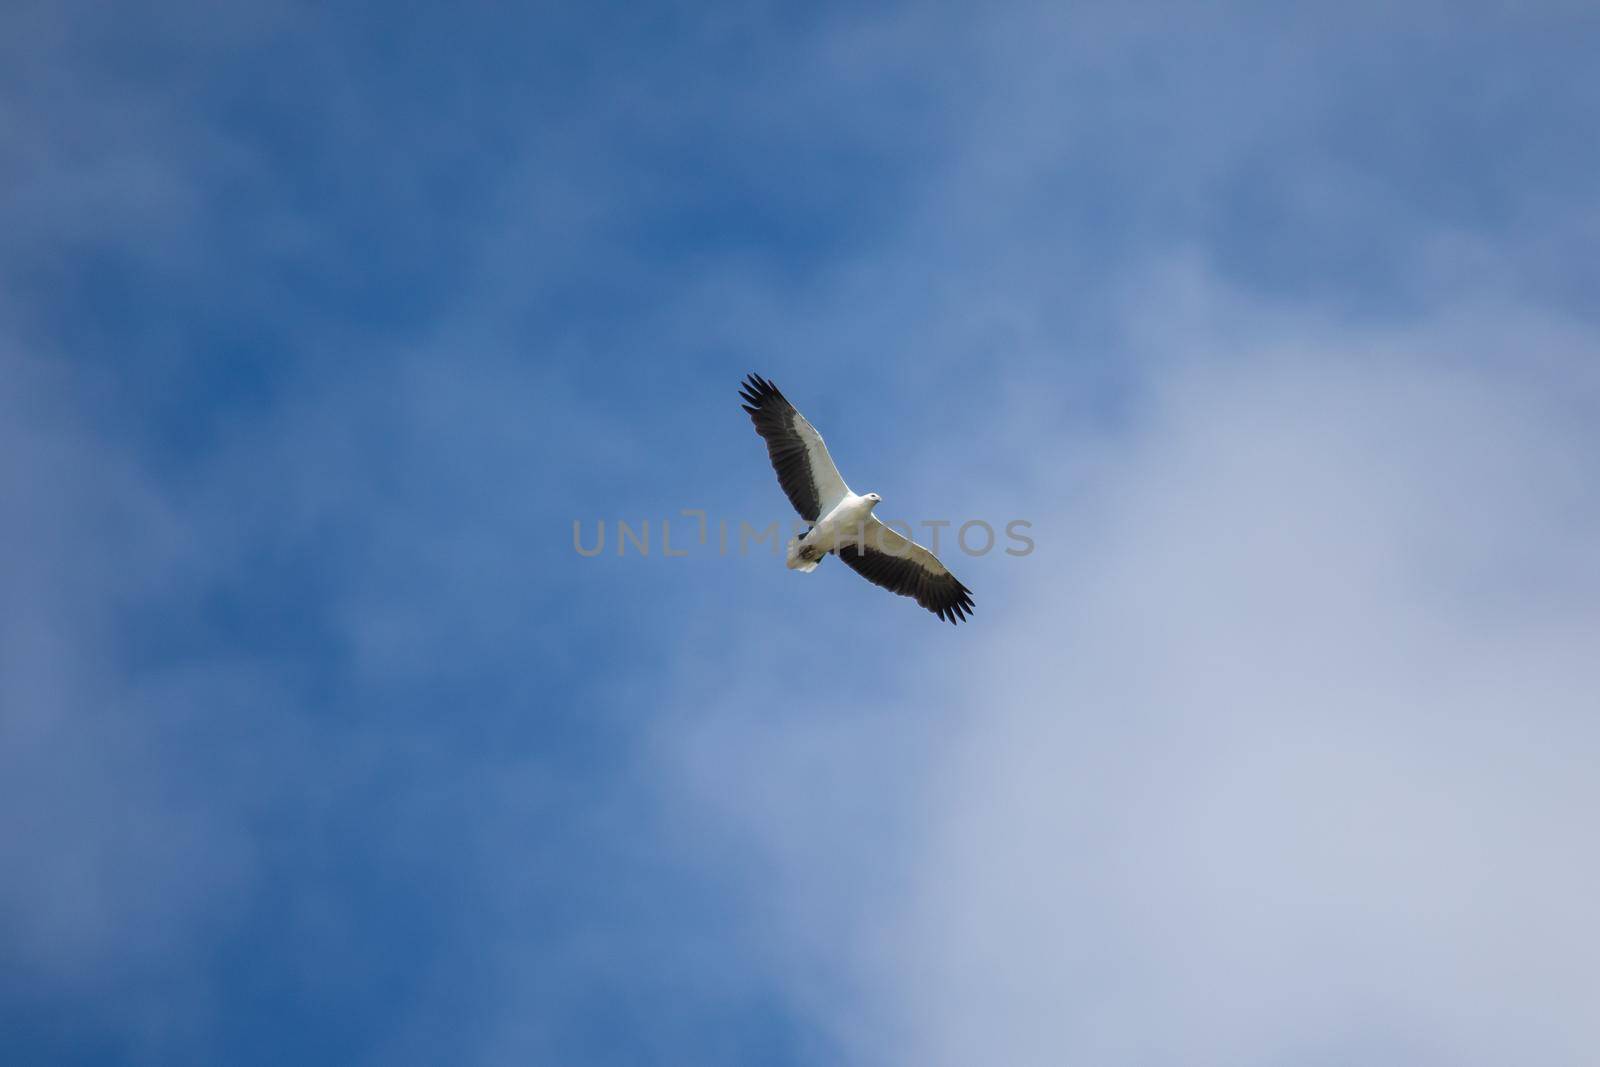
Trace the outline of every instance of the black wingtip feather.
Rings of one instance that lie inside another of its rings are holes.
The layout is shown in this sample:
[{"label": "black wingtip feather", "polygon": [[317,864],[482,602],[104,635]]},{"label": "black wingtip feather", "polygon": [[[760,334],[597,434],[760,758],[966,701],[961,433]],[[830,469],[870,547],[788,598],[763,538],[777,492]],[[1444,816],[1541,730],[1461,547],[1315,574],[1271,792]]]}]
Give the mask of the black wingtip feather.
[{"label": "black wingtip feather", "polygon": [[745,398],[749,402],[758,405],[770,398],[781,401],[785,399],[780,391],[771,380],[765,378],[751,371],[740,386],[749,393]]}]

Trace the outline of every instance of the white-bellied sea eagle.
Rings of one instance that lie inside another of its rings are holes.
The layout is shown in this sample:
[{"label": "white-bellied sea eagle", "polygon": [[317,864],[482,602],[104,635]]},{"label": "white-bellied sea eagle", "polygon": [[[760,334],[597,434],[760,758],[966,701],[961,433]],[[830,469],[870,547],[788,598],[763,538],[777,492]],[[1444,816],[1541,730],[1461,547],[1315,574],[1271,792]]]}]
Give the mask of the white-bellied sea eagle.
[{"label": "white-bellied sea eagle", "polygon": [[796,510],[812,527],[788,546],[787,567],[810,573],[829,552],[837,555],[847,565],[874,584],[903,596],[914,597],[918,604],[953,624],[973,612],[972,592],[955,578],[931,551],[894,531],[872,513],[881,498],[877,493],[855,494],[847,486],[830,456],[821,435],[771,382],[751,373],[742,384],[740,395],[759,435],[764,439],[780,485]]}]

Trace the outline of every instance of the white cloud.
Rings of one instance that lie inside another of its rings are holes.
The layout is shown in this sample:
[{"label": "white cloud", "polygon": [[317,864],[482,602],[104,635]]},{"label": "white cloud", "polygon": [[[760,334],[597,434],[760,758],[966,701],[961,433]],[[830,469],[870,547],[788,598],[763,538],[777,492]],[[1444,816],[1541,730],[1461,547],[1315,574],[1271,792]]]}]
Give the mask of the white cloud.
[{"label": "white cloud", "polygon": [[[976,623],[894,667],[847,643],[818,650],[853,686],[905,690],[901,712],[766,704],[767,729],[739,728],[740,715],[717,707],[702,719],[688,767],[701,799],[756,852],[776,960],[800,1007],[868,1063],[1581,1063],[1600,1040],[1593,1018],[1600,858],[1586,825],[1597,804],[1600,601],[1600,494],[1591,486],[1600,444],[1588,423],[1600,338],[1525,309],[1465,307],[1424,323],[1363,331],[1228,295],[1191,269],[1133,288],[1128,331],[1147,356],[1129,431],[1100,440],[1097,463],[1075,462],[1062,439],[1039,460],[1074,502],[1056,509],[1041,495],[1040,552],[991,574]],[[798,704],[821,692],[802,680]]]}]

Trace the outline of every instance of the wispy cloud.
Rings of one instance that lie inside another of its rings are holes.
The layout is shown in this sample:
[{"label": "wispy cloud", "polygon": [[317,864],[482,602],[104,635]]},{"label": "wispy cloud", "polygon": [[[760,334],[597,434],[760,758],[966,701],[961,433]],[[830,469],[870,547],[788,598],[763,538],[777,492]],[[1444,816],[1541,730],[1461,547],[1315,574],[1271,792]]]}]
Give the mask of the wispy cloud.
[{"label": "wispy cloud", "polygon": [[[1555,1063],[1592,1037],[1580,1012],[1594,862],[1575,832],[1595,743],[1580,702],[1592,686],[1594,364],[1591,145],[1573,136],[1596,102],[1584,27],[1561,13],[1481,9],[1415,26],[1415,9],[1268,14],[1170,5],[680,13],[463,10],[415,20],[166,4],[132,14],[12,4],[0,18],[0,169],[15,192],[0,205],[0,491],[5,499],[0,717],[0,1026],[34,1058],[552,1061],[835,1062],[1200,1058],[1506,1059],[1509,1042]],[[748,369],[774,376],[820,422],[852,482],[884,490],[902,513],[1020,515],[1036,522],[1034,555],[957,561],[979,594],[979,619],[958,634],[829,567],[803,582],[762,557],[584,561],[570,551],[572,518],[657,518],[687,506],[761,517],[782,504],[732,393]]]},{"label": "wispy cloud", "polygon": [[[708,713],[688,764],[710,807],[764,856],[775,952],[800,1004],[867,1063],[1280,1062],[1360,1057],[1364,1062],[1581,1063],[1598,1038],[1584,1005],[1595,990],[1586,962],[1600,945],[1588,900],[1600,886],[1600,855],[1585,841],[1584,816],[1600,799],[1588,770],[1600,750],[1590,706],[1600,573],[1589,547],[1600,530],[1600,502],[1587,475],[1600,447],[1583,412],[1594,400],[1595,336],[1560,320],[1502,308],[1518,337],[1482,335],[1474,309],[1385,331],[1351,331],[1240,297],[1191,270],[1183,287],[1145,287],[1127,306],[1131,336],[1160,321],[1126,429],[1095,465],[1072,465],[1082,440],[1038,438],[1034,464],[1079,472],[1078,503],[1051,511],[1027,574],[991,573],[987,610],[958,650],[900,642],[870,682],[850,665],[842,688],[901,691],[901,711],[838,699],[831,669],[771,696],[758,728],[720,702]],[[741,767],[738,789],[716,788],[726,767]],[[1531,365],[1520,345],[1543,339]]]}]

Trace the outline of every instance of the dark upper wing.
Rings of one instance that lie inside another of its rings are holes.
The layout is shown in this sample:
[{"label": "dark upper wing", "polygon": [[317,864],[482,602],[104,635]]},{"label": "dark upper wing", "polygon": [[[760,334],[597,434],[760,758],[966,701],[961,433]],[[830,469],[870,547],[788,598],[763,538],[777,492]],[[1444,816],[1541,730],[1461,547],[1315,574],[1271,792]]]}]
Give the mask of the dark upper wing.
[{"label": "dark upper wing", "polygon": [[902,536],[873,516],[867,525],[865,543],[844,545],[836,550],[840,560],[872,583],[901,595],[914,597],[918,604],[953,624],[966,618],[975,609],[971,591],[956,579],[929,550]]},{"label": "dark upper wing", "polygon": [[823,438],[771,382],[751,373],[742,385],[740,395],[757,431],[766,442],[769,456],[782,488],[801,517],[810,522],[815,522],[841,500],[849,491],[827,451]]}]

